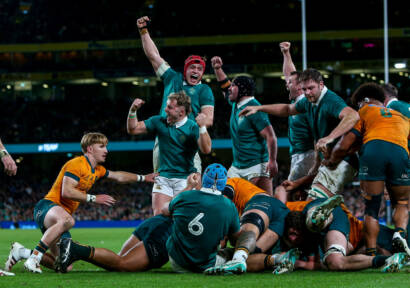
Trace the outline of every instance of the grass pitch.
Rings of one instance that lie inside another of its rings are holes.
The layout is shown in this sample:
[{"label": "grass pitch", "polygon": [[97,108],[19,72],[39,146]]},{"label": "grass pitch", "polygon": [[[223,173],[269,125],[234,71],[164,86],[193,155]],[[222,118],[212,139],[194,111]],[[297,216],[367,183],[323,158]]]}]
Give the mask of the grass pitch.
[{"label": "grass pitch", "polygon": [[[379,270],[371,269],[355,272],[299,271],[284,275],[274,276],[268,271],[264,273],[250,273],[239,276],[207,276],[199,274],[174,274],[168,263],[163,268],[141,273],[127,273],[107,272],[93,265],[83,262],[75,262],[73,271],[66,274],[59,274],[45,268],[42,274],[33,274],[24,270],[22,261],[12,269],[16,276],[12,277],[0,277],[0,287],[31,287],[61,287],[65,288],[74,287],[105,287],[109,288],[118,287],[242,287],[273,287],[277,288],[282,287],[290,288],[295,287],[324,288],[335,287],[339,288],[346,287],[392,287],[396,288],[403,287],[410,288],[410,268],[405,268],[401,273],[388,274],[379,272]],[[72,229],[71,233],[74,239],[86,244],[110,249],[114,251],[119,251],[123,243],[132,233],[133,229],[109,228],[105,229]],[[11,242],[16,241],[33,249],[41,236],[40,230],[0,230],[0,265],[2,266],[8,256]]]}]

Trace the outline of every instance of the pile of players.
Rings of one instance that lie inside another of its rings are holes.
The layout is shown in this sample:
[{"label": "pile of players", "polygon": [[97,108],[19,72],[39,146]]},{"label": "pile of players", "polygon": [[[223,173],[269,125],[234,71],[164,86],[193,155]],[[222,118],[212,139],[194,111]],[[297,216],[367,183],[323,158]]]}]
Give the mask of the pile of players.
[{"label": "pile of players", "polygon": [[[283,54],[283,68],[291,104],[261,105],[254,97],[254,81],[246,76],[239,76],[230,81],[222,68],[222,58],[215,56],[211,61],[216,77],[227,100],[232,107],[230,119],[230,131],[233,147],[233,162],[228,171],[220,164],[212,164],[202,172],[198,151],[207,154],[211,152],[212,141],[206,129],[213,125],[214,100],[211,88],[200,82],[206,67],[204,58],[194,55],[186,59],[183,74],[175,72],[161,56],[148,31],[149,17],[141,17],[137,22],[144,50],[156,73],[164,81],[164,95],[160,114],[143,121],[138,120],[137,112],[145,102],[141,99],[135,99],[130,108],[127,119],[127,132],[132,135],[151,133],[156,137],[153,153],[155,174],[142,175],[121,171],[109,171],[102,166],[107,154],[108,139],[102,133],[89,133],[82,136],[81,145],[84,154],[65,163],[49,194],[35,206],[34,217],[44,236],[32,251],[14,241],[2,275],[6,275],[19,260],[26,259],[23,266],[31,272],[42,273],[40,265],[62,272],[70,271],[74,262],[78,260],[87,261],[108,270],[119,271],[142,271],[163,266],[168,260],[175,272],[203,272],[209,275],[239,274],[272,269],[277,275],[298,268],[304,269],[355,270],[380,267],[383,272],[398,272],[410,259],[408,237],[410,169],[409,152],[409,104],[396,99],[397,91],[390,83],[383,87],[373,83],[362,84],[353,94],[351,100],[357,111],[347,105],[340,97],[325,86],[320,72],[314,69],[297,72],[290,56],[290,43],[284,42],[279,45]],[[108,195],[94,195],[88,193],[96,180],[104,177],[123,183],[144,181],[153,183],[152,205],[155,216],[139,226],[117,254],[107,249],[80,244],[72,240],[69,231],[74,225],[73,213],[82,201],[111,206],[116,200]],[[291,163],[289,179],[273,190],[272,178],[277,172],[277,146],[275,134],[267,114],[279,117],[288,117]],[[364,222],[356,219],[344,205],[342,195],[344,185],[352,181],[358,173],[366,206]],[[378,224],[381,198],[386,188],[394,208],[393,219],[395,230]],[[14,175],[17,169],[10,155],[3,149],[0,156],[9,175]]]}]

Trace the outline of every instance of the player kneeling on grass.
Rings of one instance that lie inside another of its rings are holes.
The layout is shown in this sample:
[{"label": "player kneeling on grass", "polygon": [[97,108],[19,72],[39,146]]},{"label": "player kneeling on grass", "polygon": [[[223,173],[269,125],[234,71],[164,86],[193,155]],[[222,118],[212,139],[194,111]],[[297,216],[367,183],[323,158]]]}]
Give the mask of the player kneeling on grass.
[{"label": "player kneeling on grass", "polygon": [[[110,171],[99,164],[104,163],[108,152],[107,149],[108,140],[106,136],[100,133],[93,132],[85,134],[82,138],[81,145],[84,155],[70,160],[64,165],[51,189],[44,199],[40,200],[36,205],[34,209],[34,219],[44,235],[43,236],[33,251],[24,247],[20,244],[16,242],[12,244],[12,248],[4,269],[10,271],[17,262],[22,259],[27,259],[23,266],[28,270],[37,273],[41,273],[40,263],[45,266],[51,269],[55,268],[54,261],[59,254],[56,244],[59,239],[71,238],[69,231],[74,225],[74,220],[72,215],[81,202],[92,202],[103,205],[112,206],[115,202],[114,198],[106,194],[96,195],[87,194],[97,179],[106,178],[114,180],[120,183],[129,183],[141,181],[154,183],[154,179],[157,174],[153,173],[144,176],[132,173],[120,171]],[[49,248],[52,253],[45,253]]]},{"label": "player kneeling on grass", "polygon": [[172,229],[171,235],[167,242],[167,249],[172,267],[175,272],[201,272],[213,266],[217,265],[217,252],[221,241],[227,237],[234,244],[239,235],[240,227],[238,212],[234,205],[230,200],[223,196],[222,192],[225,187],[227,179],[227,170],[220,164],[215,163],[207,167],[204,172],[202,182],[202,187],[198,190],[194,190],[200,183],[199,174],[191,174],[188,180],[188,191],[183,192],[178,195],[167,205],[163,209],[164,214],[169,214],[173,219],[174,223]]}]

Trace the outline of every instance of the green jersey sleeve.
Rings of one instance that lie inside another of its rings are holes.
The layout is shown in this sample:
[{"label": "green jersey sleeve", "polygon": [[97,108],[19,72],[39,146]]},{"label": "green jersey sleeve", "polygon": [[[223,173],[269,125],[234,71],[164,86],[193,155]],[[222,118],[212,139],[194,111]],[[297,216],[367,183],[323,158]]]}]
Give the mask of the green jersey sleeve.
[{"label": "green jersey sleeve", "polygon": [[250,120],[252,124],[259,132],[261,131],[268,126],[271,125],[269,118],[267,114],[263,112],[258,112],[256,113],[246,117]]},{"label": "green jersey sleeve", "polygon": [[213,93],[211,89],[208,85],[203,85],[202,90],[199,96],[199,101],[200,107],[207,106],[214,106],[215,104],[214,97]]},{"label": "green jersey sleeve", "polygon": [[159,120],[160,122],[161,116],[157,115],[155,116],[153,116],[148,119],[144,121],[146,128],[148,132],[155,133],[157,130]]},{"label": "green jersey sleeve", "polygon": [[305,96],[304,98],[297,102],[296,102],[295,106],[296,110],[300,113],[304,113],[309,109],[307,108],[309,103],[307,99],[306,98]]}]

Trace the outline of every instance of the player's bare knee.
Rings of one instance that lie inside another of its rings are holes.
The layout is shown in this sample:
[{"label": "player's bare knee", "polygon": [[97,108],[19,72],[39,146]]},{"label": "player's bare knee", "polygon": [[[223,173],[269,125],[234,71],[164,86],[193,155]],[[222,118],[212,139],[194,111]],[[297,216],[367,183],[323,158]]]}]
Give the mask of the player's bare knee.
[{"label": "player's bare knee", "polygon": [[341,271],[345,269],[345,263],[346,249],[342,245],[336,244],[332,244],[327,250],[323,258],[323,263],[327,266],[329,270],[336,271]]},{"label": "player's bare knee", "polygon": [[74,218],[70,216],[67,216],[63,218],[61,224],[62,222],[62,226],[64,230],[65,231],[66,231],[70,229],[74,226],[75,222]]},{"label": "player's bare knee", "polygon": [[345,270],[345,263],[344,258],[346,257],[341,254],[331,254],[326,258],[325,263],[329,270],[334,271],[341,271]]}]

